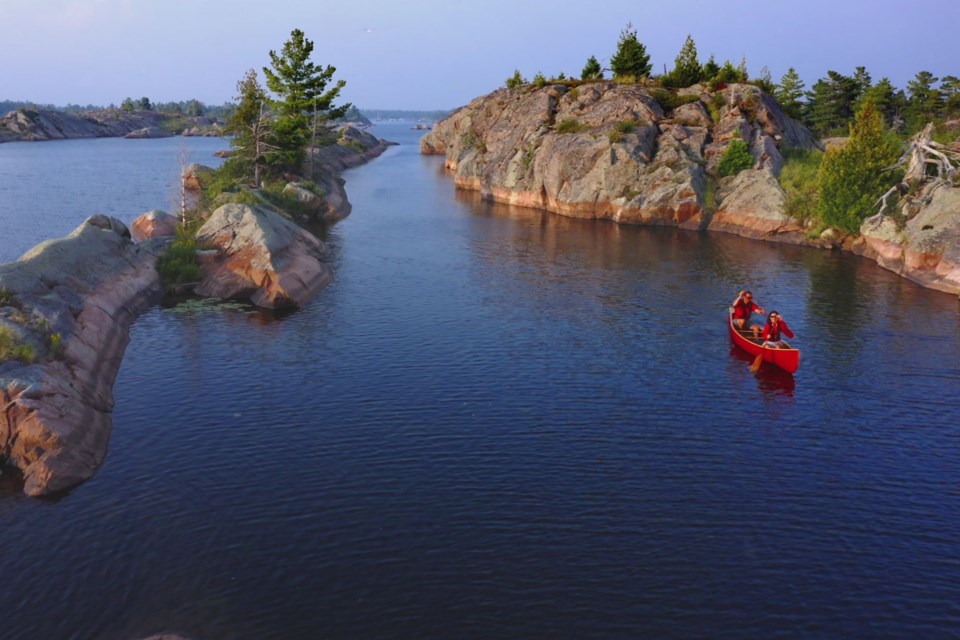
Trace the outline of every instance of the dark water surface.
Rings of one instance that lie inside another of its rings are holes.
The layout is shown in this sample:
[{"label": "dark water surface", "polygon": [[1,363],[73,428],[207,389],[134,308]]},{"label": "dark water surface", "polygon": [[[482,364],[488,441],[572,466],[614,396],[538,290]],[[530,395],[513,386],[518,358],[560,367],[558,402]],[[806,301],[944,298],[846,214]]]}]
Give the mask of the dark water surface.
[{"label": "dark water surface", "polygon": [[[240,305],[197,304],[152,309],[136,325],[115,389],[115,424],[110,453],[98,476],[56,501],[24,499],[8,478],[0,494],[0,637],[128,639],[167,629],[199,638],[944,638],[960,636],[960,319],[957,298],[920,288],[856,257],[703,234],[574,220],[479,201],[475,194],[455,191],[438,158],[418,156],[415,133],[395,124],[376,133],[404,144],[345,176],[354,214],[326,234],[337,278],[308,308],[276,321]],[[797,333],[804,360],[795,378],[766,368],[752,375],[748,357],[731,349],[724,323],[725,306],[745,283],[764,306],[778,308]],[[18,147],[53,159],[68,144],[87,151],[91,164],[105,151],[94,141]],[[6,258],[21,254],[36,238],[22,231],[0,243]],[[112,205],[130,217],[156,205],[118,197]],[[70,230],[95,206],[72,194]],[[7,145],[0,145],[0,166],[20,163]],[[71,175],[45,178],[51,190]],[[0,193],[11,192],[3,171]]]}]

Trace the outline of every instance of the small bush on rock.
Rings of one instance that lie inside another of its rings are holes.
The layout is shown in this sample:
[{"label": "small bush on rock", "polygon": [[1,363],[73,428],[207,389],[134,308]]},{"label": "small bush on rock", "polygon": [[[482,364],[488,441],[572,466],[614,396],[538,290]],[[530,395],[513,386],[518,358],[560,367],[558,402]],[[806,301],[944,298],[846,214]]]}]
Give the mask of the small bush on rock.
[{"label": "small bush on rock", "polygon": [[754,160],[745,141],[738,137],[730,141],[730,142],[720,159],[717,166],[718,173],[722,176],[727,176],[734,175],[753,166]]}]

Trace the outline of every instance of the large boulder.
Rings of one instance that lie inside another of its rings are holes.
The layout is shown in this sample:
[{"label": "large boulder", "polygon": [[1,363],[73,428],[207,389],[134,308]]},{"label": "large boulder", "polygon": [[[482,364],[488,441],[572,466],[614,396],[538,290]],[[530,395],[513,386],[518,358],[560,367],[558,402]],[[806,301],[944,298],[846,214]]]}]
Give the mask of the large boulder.
[{"label": "large boulder", "polygon": [[32,358],[0,363],[0,454],[2,460],[19,468],[23,472],[25,494],[37,496],[64,490],[92,476],[105,458],[112,425],[112,386],[128,341],[128,329],[140,312],[159,299],[163,291],[155,265],[160,248],[158,244],[135,245],[124,223],[104,216],[92,216],[66,238],[42,242],[16,262],[0,264],[0,290],[4,291],[7,305],[0,309],[0,324],[18,327],[20,339],[32,346]]},{"label": "large boulder", "polygon": [[879,214],[864,221],[860,231],[865,242],[881,266],[930,288],[960,295],[960,187],[951,187],[941,183],[927,185],[914,197],[903,199],[900,222],[892,217]]},{"label": "large boulder", "polygon": [[213,174],[215,170],[208,166],[197,163],[192,163],[183,170],[182,179],[184,189],[195,192],[200,191],[203,185]]},{"label": "large boulder", "polygon": [[202,261],[203,279],[195,291],[199,295],[250,300],[255,305],[266,308],[293,308],[303,306],[332,280],[333,273],[324,263],[325,247],[316,237],[284,217],[264,207],[233,203],[220,206],[197,232],[198,243],[217,250],[205,255]]},{"label": "large boulder", "polygon": [[138,242],[157,237],[170,237],[175,235],[179,226],[179,219],[161,210],[151,210],[137,217],[132,223],[130,228],[133,239]]}]

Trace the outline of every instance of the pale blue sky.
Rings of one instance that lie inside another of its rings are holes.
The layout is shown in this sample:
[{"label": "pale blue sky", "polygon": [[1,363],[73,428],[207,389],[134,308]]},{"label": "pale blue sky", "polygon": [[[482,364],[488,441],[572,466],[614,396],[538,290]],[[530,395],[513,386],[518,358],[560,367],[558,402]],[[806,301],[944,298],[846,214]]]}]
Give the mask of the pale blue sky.
[{"label": "pale blue sky", "polygon": [[886,75],[901,89],[920,70],[960,76],[960,0],[928,0],[918,5],[901,1],[869,0],[727,0],[723,2],[685,0],[475,1],[437,0],[235,1],[221,0],[0,0],[0,99],[31,100],[40,103],[119,103],[126,96],[162,101],[196,98],[216,105],[232,98],[244,70],[266,66],[270,49],[279,50],[293,28],[301,28],[315,44],[314,62],[337,66],[336,77],[348,81],[342,97],[362,108],[441,109],[456,107],[499,86],[518,67],[529,79],[539,70],[548,76],[561,72],[578,75],[589,55],[596,55],[606,66],[622,28],[631,20],[657,71],[671,65],[687,34],[694,36],[702,62],[711,54],[737,63],[745,55],[752,77],[766,65],[776,81],[793,65],[809,87],[830,68],[851,75],[856,66],[865,65],[875,81]]}]

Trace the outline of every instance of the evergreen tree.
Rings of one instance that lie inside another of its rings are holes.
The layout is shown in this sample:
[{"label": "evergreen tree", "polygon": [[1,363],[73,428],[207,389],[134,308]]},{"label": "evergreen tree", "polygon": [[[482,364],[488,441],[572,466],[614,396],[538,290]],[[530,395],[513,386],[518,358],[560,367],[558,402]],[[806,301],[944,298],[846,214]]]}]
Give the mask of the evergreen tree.
[{"label": "evergreen tree", "polygon": [[857,85],[854,79],[834,71],[828,71],[828,77],[818,80],[807,95],[808,109],[808,119],[810,123],[821,135],[825,135],[845,127],[852,120],[854,113],[854,107],[857,97]]},{"label": "evergreen tree", "polygon": [[237,106],[225,126],[225,133],[234,135],[231,142],[234,152],[224,164],[225,168],[224,173],[240,180],[252,180],[253,188],[259,188],[266,166],[266,154],[276,149],[271,139],[272,129],[266,93],[259,83],[255,69],[250,69],[237,84]]},{"label": "evergreen tree", "polygon": [[690,86],[700,81],[704,70],[699,62],[695,43],[691,35],[688,35],[683,46],[675,59],[675,65],[672,71],[664,76],[661,80],[664,86],[680,88]]},{"label": "evergreen tree", "polygon": [[632,24],[628,23],[625,29],[621,32],[617,47],[617,51],[611,59],[611,68],[615,77],[631,76],[638,79],[644,77],[649,76],[651,69],[649,58],[644,45],[637,38],[637,33]]},{"label": "evergreen tree", "polygon": [[798,120],[802,118],[804,106],[802,100],[804,93],[804,83],[794,68],[790,67],[782,77],[780,83],[774,86],[773,94],[787,115]]},{"label": "evergreen tree", "polygon": [[705,80],[712,80],[720,70],[720,66],[716,62],[714,57],[711,53],[711,55],[707,62],[703,65],[702,74],[702,78]]},{"label": "evergreen tree", "polygon": [[529,82],[524,78],[523,78],[519,69],[515,69],[514,73],[511,77],[506,80],[505,84],[507,88],[516,88],[524,84],[526,84]]},{"label": "evergreen tree", "polygon": [[601,66],[595,56],[590,56],[583,69],[581,75],[581,79],[586,80],[603,79],[603,74]]},{"label": "evergreen tree", "polygon": [[276,118],[274,125],[278,148],[269,154],[268,160],[269,164],[282,164],[295,171],[300,171],[307,143],[316,141],[318,127],[322,121],[341,117],[351,105],[334,107],[332,103],[346,83],[340,79],[330,90],[326,88],[336,70],[333,66],[320,67],[309,60],[314,48],[313,42],[305,37],[302,31],[295,29],[279,54],[270,50],[271,68],[263,67],[268,89],[280,98],[270,102]]},{"label": "evergreen tree", "polygon": [[728,59],[714,76],[713,81],[716,84],[724,84],[735,83],[739,81],[739,75],[737,70]]},{"label": "evergreen tree", "polygon": [[760,71],[760,73],[755,84],[765,92],[772,95],[775,89],[771,74],[767,66],[763,66]]},{"label": "evergreen tree", "polygon": [[928,122],[933,120],[939,116],[943,107],[943,98],[941,92],[932,86],[939,80],[927,71],[919,71],[914,79],[908,83],[907,90],[909,94],[908,111],[907,115],[908,125],[911,131],[919,130]]},{"label": "evergreen tree", "polygon": [[960,116],[960,78],[951,75],[949,76],[944,76],[941,80],[940,88],[944,99],[944,103],[943,108],[945,117],[952,119]]},{"label": "evergreen tree", "polygon": [[870,75],[862,65],[855,68],[855,72],[853,76],[853,80],[856,85],[857,97],[855,101],[859,103],[870,88],[872,84],[872,80]]},{"label": "evergreen tree", "polygon": [[747,68],[747,62],[745,56],[743,56],[737,68],[737,82],[744,83],[749,80],[749,76]]},{"label": "evergreen tree", "polygon": [[902,107],[897,103],[899,102],[896,91],[888,78],[883,77],[875,84],[866,89],[861,100],[861,104],[864,105],[868,102],[872,103],[875,110],[879,112],[883,117],[888,126],[893,124],[895,118],[899,117]]},{"label": "evergreen tree", "polygon": [[850,137],[844,146],[829,149],[824,155],[818,174],[819,210],[821,219],[826,223],[849,232],[858,232],[863,220],[875,212],[875,202],[899,179],[887,169],[895,163],[900,154],[900,145],[884,126],[883,118],[869,100],[858,113],[855,120],[850,126]]}]

